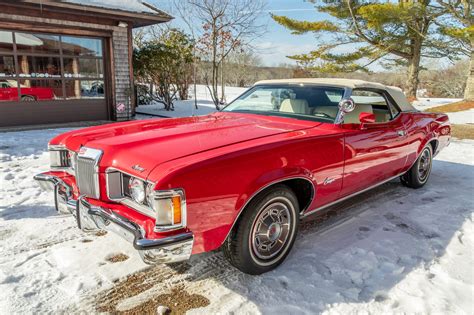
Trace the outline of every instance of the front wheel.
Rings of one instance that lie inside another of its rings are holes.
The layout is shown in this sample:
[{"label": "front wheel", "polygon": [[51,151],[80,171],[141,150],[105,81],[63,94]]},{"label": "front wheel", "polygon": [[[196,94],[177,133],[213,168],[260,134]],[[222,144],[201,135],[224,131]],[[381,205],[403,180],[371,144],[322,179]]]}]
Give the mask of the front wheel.
[{"label": "front wheel", "polygon": [[25,95],[21,97],[21,101],[24,102],[32,102],[36,100],[35,97],[29,95]]},{"label": "front wheel", "polygon": [[299,223],[299,207],[297,198],[291,189],[284,185],[278,185],[263,192],[252,200],[244,210],[244,212],[224,244],[223,249],[224,254],[231,264],[243,272],[254,275],[262,274],[275,268],[283,262],[292,247],[296,237]]},{"label": "front wheel", "polygon": [[432,158],[433,154],[432,150],[431,145],[427,145],[422,151],[419,157],[415,163],[408,172],[401,176],[401,180],[402,184],[408,187],[413,188],[420,188],[426,184],[430,175],[432,167]]}]

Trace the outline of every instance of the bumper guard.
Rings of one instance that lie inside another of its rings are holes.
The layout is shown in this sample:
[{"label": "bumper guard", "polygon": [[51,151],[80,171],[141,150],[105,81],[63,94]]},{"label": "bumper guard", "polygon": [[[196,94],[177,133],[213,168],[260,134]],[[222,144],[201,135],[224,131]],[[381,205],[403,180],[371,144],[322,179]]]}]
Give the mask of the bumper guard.
[{"label": "bumper guard", "polygon": [[118,235],[132,243],[134,247],[139,253],[143,261],[148,264],[170,263],[183,261],[189,259],[191,254],[194,240],[192,232],[187,232],[158,239],[147,239],[143,228],[137,224],[107,208],[92,205],[82,196],[75,200],[72,197],[72,188],[61,179],[55,176],[47,174],[39,174],[33,177],[40,185],[43,189],[54,191],[55,201],[55,207],[59,213],[73,214],[77,221],[78,227],[85,232],[94,232],[100,230],[110,231]]}]

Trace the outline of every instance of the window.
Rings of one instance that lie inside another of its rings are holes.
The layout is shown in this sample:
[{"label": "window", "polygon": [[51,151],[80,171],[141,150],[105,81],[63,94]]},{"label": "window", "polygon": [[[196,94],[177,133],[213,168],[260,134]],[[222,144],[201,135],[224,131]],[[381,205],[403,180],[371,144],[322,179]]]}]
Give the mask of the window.
[{"label": "window", "polygon": [[8,89],[4,87],[0,96],[0,101],[32,101],[95,98],[105,98],[104,79],[103,46],[103,39],[96,38],[36,33],[14,32],[0,30],[0,83],[9,85]]},{"label": "window", "polygon": [[222,110],[224,111],[237,112],[246,112],[264,115],[269,115],[327,122],[334,122],[338,112],[338,104],[343,97],[345,90],[341,88],[325,87],[308,85],[304,86],[286,85],[272,85],[270,86],[256,86],[238,98]]},{"label": "window", "polygon": [[0,78],[13,77],[16,75],[14,60],[14,56],[0,56]]},{"label": "window", "polygon": [[13,51],[13,36],[12,32],[5,31],[1,31],[0,29],[0,53],[10,53],[10,55]]},{"label": "window", "polygon": [[[367,112],[375,114],[375,122],[387,122],[393,119],[395,116],[392,110],[392,107],[385,96],[380,92],[370,90],[360,89],[353,89],[351,97],[354,101],[356,106],[354,113]],[[347,116],[351,115],[350,112]],[[346,122],[346,115],[345,120]]]}]

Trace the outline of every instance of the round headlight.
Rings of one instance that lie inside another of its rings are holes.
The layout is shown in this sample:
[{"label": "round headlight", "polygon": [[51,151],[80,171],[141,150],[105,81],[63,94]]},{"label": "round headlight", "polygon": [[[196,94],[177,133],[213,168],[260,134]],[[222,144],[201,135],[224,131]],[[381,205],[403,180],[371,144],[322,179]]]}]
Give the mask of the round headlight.
[{"label": "round headlight", "polygon": [[129,191],[132,198],[135,202],[142,204],[145,202],[146,195],[145,190],[145,185],[143,181],[136,178],[131,178],[129,182]]}]

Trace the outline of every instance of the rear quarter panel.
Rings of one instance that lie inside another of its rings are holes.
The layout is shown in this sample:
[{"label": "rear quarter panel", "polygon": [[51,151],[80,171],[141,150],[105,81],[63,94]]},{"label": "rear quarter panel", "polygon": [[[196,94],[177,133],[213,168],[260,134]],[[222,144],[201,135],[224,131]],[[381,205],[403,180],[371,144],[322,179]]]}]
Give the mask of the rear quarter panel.
[{"label": "rear quarter panel", "polygon": [[431,141],[435,141],[436,145],[436,151],[432,153],[435,155],[446,146],[449,144],[451,136],[451,126],[447,114],[436,113],[414,112],[404,113],[405,117],[405,124],[407,131],[407,135],[409,138],[409,143],[411,147],[411,153],[408,158],[407,163],[407,169],[414,163],[424,147]]},{"label": "rear quarter panel", "polygon": [[[187,204],[187,226],[195,235],[193,254],[217,249],[224,241],[243,207],[259,190],[277,181],[300,177],[312,182],[316,190],[316,196],[308,208],[310,209],[337,197],[342,183],[343,151],[343,135],[336,130],[327,132],[322,136],[314,129],[307,129],[233,145],[164,163],[153,170],[148,179],[152,181],[158,180],[156,189],[184,188],[186,194]],[[327,177],[336,178],[335,182],[330,187],[320,188],[319,184]]]}]

